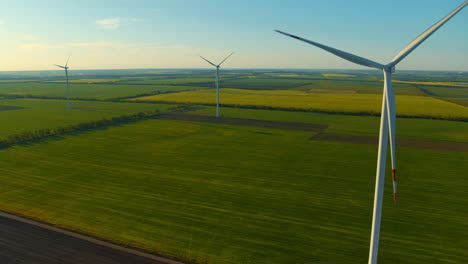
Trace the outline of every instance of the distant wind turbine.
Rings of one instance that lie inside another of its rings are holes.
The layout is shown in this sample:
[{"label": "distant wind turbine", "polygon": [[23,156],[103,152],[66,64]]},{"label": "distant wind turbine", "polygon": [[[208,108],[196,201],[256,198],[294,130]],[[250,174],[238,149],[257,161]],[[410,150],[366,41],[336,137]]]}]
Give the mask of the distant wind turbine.
[{"label": "distant wind turbine", "polygon": [[216,68],[215,82],[216,86],[216,117],[219,117],[220,113],[219,108],[219,101],[220,97],[219,92],[219,69],[221,65],[222,64],[234,53],[231,53],[223,60],[217,65],[211,62],[205,58],[201,56],[200,57],[207,62]]},{"label": "distant wind turbine", "polygon": [[377,264],[380,229],[382,205],[382,200],[384,189],[384,184],[387,149],[388,142],[390,145],[393,187],[393,193],[394,201],[396,202],[397,185],[396,184],[396,163],[395,126],[396,121],[395,98],[391,80],[391,75],[395,70],[395,66],[415,49],[444,24],[468,4],[467,0],[445,17],[421,34],[402,50],[396,56],[391,62],[386,65],[381,64],[362,57],[345,52],[316,42],[305,39],[277,30],[277,32],[313,45],[351,62],[361,65],[382,70],[384,77],[384,86],[381,116],[377,166],[373,218],[371,236],[369,259],[369,264]]},{"label": "distant wind turbine", "polygon": [[55,64],[54,65],[61,68],[65,69],[66,81],[66,86],[67,104],[67,109],[71,109],[70,98],[70,91],[69,86],[68,71],[69,67],[67,66],[70,58],[70,56],[69,56],[66,62],[65,66],[63,66]]}]

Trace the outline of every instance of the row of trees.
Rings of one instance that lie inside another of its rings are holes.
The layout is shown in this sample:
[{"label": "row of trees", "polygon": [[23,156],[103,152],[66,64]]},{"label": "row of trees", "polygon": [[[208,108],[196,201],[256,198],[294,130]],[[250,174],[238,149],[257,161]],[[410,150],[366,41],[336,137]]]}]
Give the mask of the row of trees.
[{"label": "row of trees", "polygon": [[[94,101],[115,102],[138,103],[143,101],[126,101],[126,99],[130,99],[154,95],[170,93],[174,93],[186,91],[190,90],[182,90],[180,91],[157,91],[145,93],[140,94],[131,96],[118,97],[110,99],[87,98],[73,97],[69,99],[76,101]],[[18,94],[8,94],[6,95],[0,95],[1,96],[6,99],[22,99],[26,98],[31,99],[45,99],[62,100],[66,100],[67,98],[63,96],[48,96],[36,95],[26,94],[22,95]],[[145,101],[145,103],[156,103],[153,101]],[[157,102],[160,103],[162,102]]]},{"label": "row of trees", "polygon": [[[160,114],[160,110],[154,110],[156,111],[142,112],[137,113],[108,118],[104,118],[99,120],[86,122],[67,126],[61,126],[54,128],[48,128],[40,129],[32,131],[26,131],[21,133],[10,135],[4,139],[0,139],[0,146],[5,147],[10,146],[14,144],[21,143],[43,139],[49,137],[56,136],[77,131],[81,131],[108,126],[125,123],[132,122],[144,119],[152,118]],[[183,105],[179,105],[169,109],[170,111],[183,110],[188,106]]]}]

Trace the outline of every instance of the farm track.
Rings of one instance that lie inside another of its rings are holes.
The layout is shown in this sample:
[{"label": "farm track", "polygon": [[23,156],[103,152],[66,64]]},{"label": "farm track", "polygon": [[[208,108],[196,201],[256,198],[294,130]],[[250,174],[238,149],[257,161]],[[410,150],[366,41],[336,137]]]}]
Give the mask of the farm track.
[{"label": "farm track", "polygon": [[414,87],[420,91],[423,96],[426,96],[431,97],[435,99],[451,103],[459,105],[464,107],[468,107],[468,105],[465,103],[457,100],[453,98],[452,99],[439,96],[436,95],[430,92],[424,88],[420,85],[415,85]]},{"label": "farm track", "polygon": [[[311,138],[312,140],[341,142],[345,143],[366,144],[370,144],[377,145],[378,141],[378,136],[365,136],[328,133],[324,132],[328,126],[326,125],[295,122],[268,121],[264,120],[237,118],[231,118],[225,117],[217,118],[211,115],[205,115],[189,114],[173,112],[174,113],[169,113],[161,114],[155,117],[157,119],[166,119],[187,121],[212,123],[232,125],[251,126],[269,128],[293,130],[316,132],[320,132]],[[398,138],[397,142],[397,146],[410,148],[434,150],[439,151],[462,152],[468,152],[468,143],[460,142],[422,139],[404,138]]]},{"label": "farm track", "polygon": [[[401,147],[432,150],[440,151],[463,152],[468,152],[468,143],[461,142],[447,141],[442,141],[422,139],[404,138],[397,138],[397,147]],[[369,144],[378,145],[378,136],[369,136],[349,135],[339,134],[325,133],[321,133],[311,138],[311,139],[315,140],[324,141],[330,141],[347,143],[364,144]]]},{"label": "farm track", "polygon": [[6,213],[0,212],[0,231],[2,235],[0,237],[0,263],[5,264],[27,264],[31,263],[52,264],[79,264],[88,263],[113,264],[182,264],[182,262],[149,254],[132,249],[119,246],[58,228],[45,224],[11,215]]},{"label": "farm track", "polygon": [[13,106],[4,105],[0,105],[0,111],[7,111],[12,110],[25,109],[25,107]]},{"label": "farm track", "polygon": [[247,126],[282,129],[304,131],[317,132],[321,132],[327,128],[327,125],[295,122],[282,122],[278,121],[258,120],[254,119],[234,118],[229,118],[225,117],[217,118],[215,116],[207,115],[186,114],[173,112],[175,113],[170,113],[160,114],[154,118],[161,119],[166,119],[188,121],[203,122],[232,125]]}]

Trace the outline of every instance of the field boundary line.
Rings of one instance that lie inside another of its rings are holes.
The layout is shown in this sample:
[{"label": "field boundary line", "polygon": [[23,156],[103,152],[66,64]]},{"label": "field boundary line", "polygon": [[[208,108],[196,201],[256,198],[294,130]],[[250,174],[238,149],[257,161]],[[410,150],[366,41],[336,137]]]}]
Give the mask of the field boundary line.
[{"label": "field boundary line", "polygon": [[468,107],[468,103],[464,103],[460,101],[456,100],[456,98],[450,98],[439,96],[438,96],[422,87],[420,87],[424,85],[414,85],[414,87],[420,91],[425,96],[430,97],[434,99],[450,103],[458,105],[465,107]]},{"label": "field boundary line", "polygon": [[[464,142],[449,141],[439,140],[423,139],[411,138],[403,138],[397,137],[397,148],[404,147],[404,148],[423,149],[440,151],[459,152],[468,152],[468,143]],[[350,134],[321,133],[320,133],[310,138],[310,140],[323,141],[330,141],[347,143],[377,145],[378,143],[378,137],[376,136],[348,135]]]},{"label": "field boundary line", "polygon": [[[315,109],[291,108],[287,108],[267,106],[244,105],[226,104],[220,104],[220,107],[235,108],[245,109],[262,110],[282,111],[295,112],[317,113],[335,115],[363,116],[371,116],[380,117],[381,114],[376,112],[339,112],[323,110]],[[441,120],[459,122],[468,122],[468,117],[462,117],[450,118],[418,115],[418,116],[407,115],[403,115],[397,114],[397,118],[413,118],[418,119]],[[161,104],[171,104],[180,105],[187,104],[191,105],[208,106],[214,106],[217,104],[190,102],[162,101],[155,100],[132,100],[131,102]],[[435,98],[440,100],[440,98]],[[454,104],[454,102],[449,102]]]},{"label": "field boundary line", "polygon": [[307,123],[278,121],[264,120],[252,119],[240,118],[224,117],[218,118],[214,116],[210,115],[188,114],[187,113],[175,112],[169,113],[165,112],[153,117],[155,119],[164,119],[186,121],[199,122],[220,124],[227,125],[247,126],[280,129],[314,132],[321,132],[328,128],[328,125],[320,124]]},{"label": "field boundary line", "polygon": [[119,245],[106,241],[102,240],[83,234],[71,231],[48,224],[48,223],[23,217],[0,210],[0,217],[1,217],[17,221],[51,231],[56,232],[72,237],[90,242],[97,245],[103,246],[135,255],[158,261],[162,263],[169,264],[189,264],[192,262],[183,262],[170,257],[162,256],[151,254],[139,249]]}]

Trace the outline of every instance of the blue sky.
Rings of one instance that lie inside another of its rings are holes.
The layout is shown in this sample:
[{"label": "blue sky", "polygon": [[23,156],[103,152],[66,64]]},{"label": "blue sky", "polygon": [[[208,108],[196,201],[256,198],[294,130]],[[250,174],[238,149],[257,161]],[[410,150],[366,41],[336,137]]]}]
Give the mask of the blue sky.
[{"label": "blue sky", "polygon": [[[460,4],[462,0],[392,0],[345,0],[271,1],[239,0],[235,1],[209,0],[191,1],[173,0],[167,1],[147,0],[49,1],[16,0],[0,2],[0,31],[2,38],[0,45],[1,70],[45,70],[54,69],[52,63],[63,63],[71,52],[70,67],[77,69],[149,68],[206,68],[207,64],[197,56],[202,55],[217,62],[232,51],[237,53],[225,64],[225,68],[309,68],[360,69],[364,67],[352,64],[305,43],[289,38],[272,31],[278,29],[383,63],[390,61],[409,42]],[[429,70],[455,70],[468,71],[468,8],[464,9],[396,67],[400,69]]]}]

